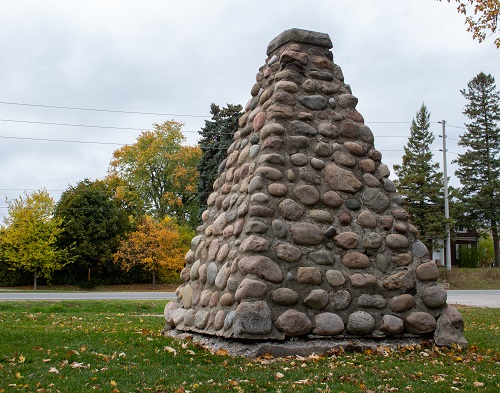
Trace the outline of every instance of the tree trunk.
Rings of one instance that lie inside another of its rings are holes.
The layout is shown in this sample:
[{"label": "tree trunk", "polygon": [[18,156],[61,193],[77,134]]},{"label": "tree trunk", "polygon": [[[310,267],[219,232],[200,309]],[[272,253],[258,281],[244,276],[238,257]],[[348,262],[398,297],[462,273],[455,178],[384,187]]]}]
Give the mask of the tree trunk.
[{"label": "tree trunk", "polygon": [[35,270],[34,275],[34,284],[33,289],[36,290],[37,290],[37,273]]},{"label": "tree trunk", "polygon": [[500,256],[499,237],[498,228],[496,224],[492,225],[492,235],[494,247],[494,267],[500,267]]},{"label": "tree trunk", "polygon": [[152,272],[152,281],[153,289],[156,289],[156,275],[154,269]]}]

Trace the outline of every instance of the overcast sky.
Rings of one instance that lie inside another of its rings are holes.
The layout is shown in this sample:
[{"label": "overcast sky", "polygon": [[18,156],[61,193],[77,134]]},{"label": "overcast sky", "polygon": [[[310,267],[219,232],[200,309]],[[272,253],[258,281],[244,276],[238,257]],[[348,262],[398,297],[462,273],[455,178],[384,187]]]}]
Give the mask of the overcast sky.
[{"label": "overcast sky", "polygon": [[[493,37],[481,44],[473,41],[454,5],[434,0],[265,0],[242,1],[230,0],[134,1],[0,0],[0,145],[0,215],[6,214],[5,200],[43,188],[48,189],[57,202],[61,192],[85,178],[98,179],[105,177],[112,154],[121,145],[134,142],[140,132],[168,119],[183,121],[187,144],[194,145],[212,102],[224,107],[228,103],[246,105],[259,67],[265,63],[267,44],[284,30],[294,27],[328,33],[332,39],[335,62],[343,69],[345,80],[359,100],[357,108],[375,135],[375,146],[383,152],[383,162],[391,167],[401,162],[402,148],[407,142],[410,123],[423,101],[431,113],[431,130],[437,135],[441,134],[440,120],[448,121],[447,136],[449,162],[460,152],[457,141],[467,120],[462,114],[465,102],[460,92],[478,72],[492,73],[500,86],[500,51],[493,46]],[[435,137],[435,160],[441,162],[441,138]],[[457,184],[453,164],[447,168],[453,184]],[[95,109],[108,111],[62,109],[53,107]],[[118,111],[156,113],[160,115],[123,113]]]}]

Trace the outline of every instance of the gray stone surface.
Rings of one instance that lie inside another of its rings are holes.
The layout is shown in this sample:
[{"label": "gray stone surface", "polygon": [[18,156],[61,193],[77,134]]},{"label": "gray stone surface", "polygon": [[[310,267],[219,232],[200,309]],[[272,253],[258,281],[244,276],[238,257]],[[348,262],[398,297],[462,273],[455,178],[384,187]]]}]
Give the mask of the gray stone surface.
[{"label": "gray stone surface", "polygon": [[325,34],[293,29],[277,37],[270,45],[267,58],[250,90],[251,99],[238,122],[239,128],[222,164],[202,216],[202,222],[185,258],[186,266],[181,273],[182,283],[177,291],[177,301],[164,312],[167,326],[181,330],[235,339],[264,340],[269,339],[286,340],[287,336],[320,335],[324,337],[340,335],[345,338],[417,335],[427,337],[439,327],[435,336],[442,343],[462,342],[453,315],[446,314],[446,293],[437,286],[438,271],[434,263],[428,260],[428,251],[414,228],[391,179],[389,168],[382,161],[382,154],[375,148],[373,134],[356,108],[358,102],[329,49],[332,43]]}]

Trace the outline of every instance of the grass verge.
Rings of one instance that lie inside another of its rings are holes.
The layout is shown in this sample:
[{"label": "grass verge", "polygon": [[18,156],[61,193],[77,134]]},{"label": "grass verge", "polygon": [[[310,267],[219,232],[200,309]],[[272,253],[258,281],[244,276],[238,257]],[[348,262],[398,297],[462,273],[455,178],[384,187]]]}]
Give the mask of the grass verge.
[{"label": "grass verge", "polygon": [[448,392],[452,391],[481,392],[498,392],[500,388],[500,309],[460,308],[466,322],[466,336],[470,344],[469,350],[436,348],[429,344],[398,350],[382,348],[378,351],[362,353],[333,353],[329,356],[292,357],[283,359],[273,359],[265,356],[258,359],[231,358],[222,351],[214,354],[189,342],[178,342],[161,335],[163,303],[151,301],[67,301],[41,302],[0,302],[0,392],[138,392],[217,392],[222,391],[249,392],[394,392]]},{"label": "grass verge", "polygon": [[450,284],[450,289],[475,290],[496,290],[500,289],[500,268],[454,268],[448,271],[444,269],[440,269],[440,278]]}]

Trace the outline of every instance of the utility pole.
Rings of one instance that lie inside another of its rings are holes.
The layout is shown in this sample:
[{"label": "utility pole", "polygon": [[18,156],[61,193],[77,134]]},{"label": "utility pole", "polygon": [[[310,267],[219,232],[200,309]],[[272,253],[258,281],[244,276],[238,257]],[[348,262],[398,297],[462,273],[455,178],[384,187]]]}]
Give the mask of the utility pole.
[{"label": "utility pole", "polygon": [[446,225],[446,243],[445,247],[446,251],[446,270],[451,270],[451,240],[449,222],[449,213],[448,190],[447,163],[447,159],[446,152],[447,152],[446,145],[446,131],[445,127],[446,121],[442,120],[440,123],[442,124],[442,133],[443,149],[442,147],[443,157],[444,193],[444,202]]}]

